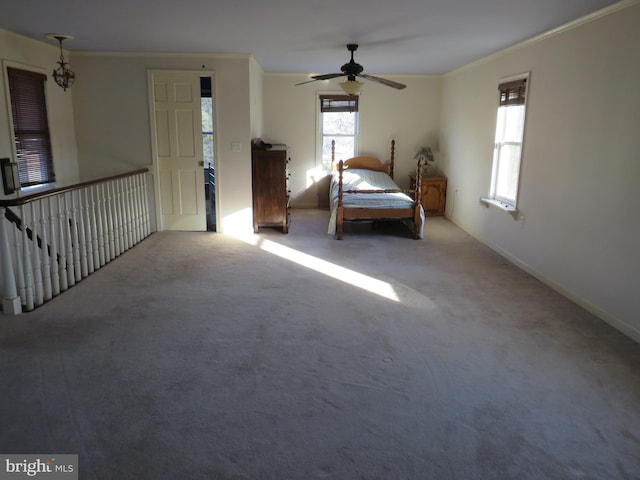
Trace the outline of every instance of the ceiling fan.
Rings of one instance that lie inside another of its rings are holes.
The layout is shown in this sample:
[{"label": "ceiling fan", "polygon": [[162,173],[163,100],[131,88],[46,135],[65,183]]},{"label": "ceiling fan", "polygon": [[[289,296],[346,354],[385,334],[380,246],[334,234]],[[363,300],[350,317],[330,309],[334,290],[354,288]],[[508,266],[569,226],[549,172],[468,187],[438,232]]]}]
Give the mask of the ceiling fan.
[{"label": "ceiling fan", "polygon": [[363,66],[354,61],[354,53],[358,48],[358,44],[348,44],[347,48],[351,53],[351,58],[349,62],[344,64],[341,68],[341,73],[333,73],[311,76],[312,80],[296,84],[296,86],[320,80],[326,80],[343,76],[347,77],[347,81],[339,83],[341,87],[348,95],[354,95],[360,90],[362,83],[355,79],[359,77],[369,80],[397,89],[403,89],[407,86],[397,82],[382,78],[362,73],[364,70]]}]

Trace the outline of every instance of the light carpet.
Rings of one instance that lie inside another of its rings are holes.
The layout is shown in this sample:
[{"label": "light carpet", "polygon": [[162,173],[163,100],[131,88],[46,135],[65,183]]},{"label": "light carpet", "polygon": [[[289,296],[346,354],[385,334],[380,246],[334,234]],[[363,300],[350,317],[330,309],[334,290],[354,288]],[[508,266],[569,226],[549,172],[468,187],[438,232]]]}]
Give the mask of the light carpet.
[{"label": "light carpet", "polygon": [[639,479],[640,475],[640,346],[497,255],[444,218],[427,218],[424,240],[413,240],[401,225],[349,225],[341,242],[326,235],[328,211],[296,209],[288,236],[270,228],[242,239],[212,233],[164,232],[155,234],[41,308],[17,317],[0,316],[0,453],[74,453],[80,456],[80,479],[519,479]]}]

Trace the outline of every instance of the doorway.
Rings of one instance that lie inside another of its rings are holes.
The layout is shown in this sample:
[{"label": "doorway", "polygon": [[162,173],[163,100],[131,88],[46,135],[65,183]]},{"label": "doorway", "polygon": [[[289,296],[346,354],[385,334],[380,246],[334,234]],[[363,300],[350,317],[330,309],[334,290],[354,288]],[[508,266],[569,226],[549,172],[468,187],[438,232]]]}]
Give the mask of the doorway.
[{"label": "doorway", "polygon": [[202,76],[200,80],[202,127],[202,137],[204,169],[205,200],[206,204],[206,227],[207,231],[216,231],[215,161],[214,110],[214,101],[212,91],[212,78],[209,76]]},{"label": "doorway", "polygon": [[216,197],[215,152],[213,80],[211,75],[204,75],[200,72],[158,72],[150,72],[150,106],[154,127],[152,131],[155,163],[157,171],[157,186],[158,222],[160,230],[216,231]]}]

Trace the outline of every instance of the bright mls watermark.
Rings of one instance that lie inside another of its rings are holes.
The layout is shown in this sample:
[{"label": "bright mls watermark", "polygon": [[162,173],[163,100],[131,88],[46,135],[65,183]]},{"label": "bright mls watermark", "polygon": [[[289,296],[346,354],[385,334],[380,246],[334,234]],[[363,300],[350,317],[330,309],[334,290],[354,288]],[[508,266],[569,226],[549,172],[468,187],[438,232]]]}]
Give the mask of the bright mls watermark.
[{"label": "bright mls watermark", "polygon": [[31,454],[27,455],[15,454],[0,454],[0,480],[36,479],[59,480],[78,480],[78,455],[68,454]]}]

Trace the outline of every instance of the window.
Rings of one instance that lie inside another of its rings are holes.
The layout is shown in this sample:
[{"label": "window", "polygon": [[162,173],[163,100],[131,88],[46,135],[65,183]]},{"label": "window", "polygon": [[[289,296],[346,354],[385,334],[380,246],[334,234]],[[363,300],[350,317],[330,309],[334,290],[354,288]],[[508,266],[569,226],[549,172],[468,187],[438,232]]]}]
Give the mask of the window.
[{"label": "window", "polygon": [[356,156],[357,148],[358,116],[358,103],[359,97],[355,95],[320,95],[320,115],[319,130],[321,150],[322,168],[331,169],[331,142],[335,140],[335,151],[336,159],[346,159]]},{"label": "window", "polygon": [[497,112],[497,117],[491,186],[490,191],[490,199],[495,201],[512,210],[516,208],[518,191],[526,108],[527,77],[499,84],[499,104]]},{"label": "window", "polygon": [[55,179],[46,105],[45,86],[46,76],[35,72],[7,67],[16,153],[20,183],[22,187],[54,182]]}]

